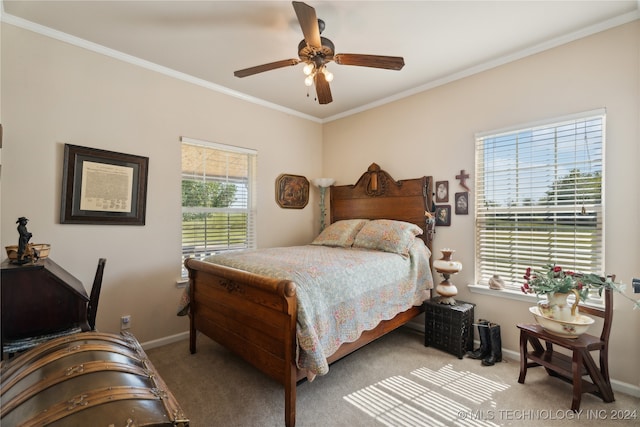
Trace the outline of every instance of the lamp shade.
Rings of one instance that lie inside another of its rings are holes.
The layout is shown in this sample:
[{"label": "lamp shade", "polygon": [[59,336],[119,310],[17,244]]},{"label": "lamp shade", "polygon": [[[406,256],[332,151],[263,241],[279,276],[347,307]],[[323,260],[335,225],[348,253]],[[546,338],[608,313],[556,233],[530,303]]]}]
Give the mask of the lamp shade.
[{"label": "lamp shade", "polygon": [[316,178],[312,180],[313,184],[318,187],[329,187],[335,183],[335,180],[331,178]]}]

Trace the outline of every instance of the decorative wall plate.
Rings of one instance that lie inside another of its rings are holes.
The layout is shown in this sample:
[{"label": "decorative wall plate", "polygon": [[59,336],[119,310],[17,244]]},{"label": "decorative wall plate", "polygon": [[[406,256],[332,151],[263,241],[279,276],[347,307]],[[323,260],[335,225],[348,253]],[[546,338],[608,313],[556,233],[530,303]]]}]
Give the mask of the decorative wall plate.
[{"label": "decorative wall plate", "polygon": [[309,182],[306,177],[297,175],[281,174],[276,180],[276,201],[281,208],[287,208],[302,209],[307,205],[309,197]]}]

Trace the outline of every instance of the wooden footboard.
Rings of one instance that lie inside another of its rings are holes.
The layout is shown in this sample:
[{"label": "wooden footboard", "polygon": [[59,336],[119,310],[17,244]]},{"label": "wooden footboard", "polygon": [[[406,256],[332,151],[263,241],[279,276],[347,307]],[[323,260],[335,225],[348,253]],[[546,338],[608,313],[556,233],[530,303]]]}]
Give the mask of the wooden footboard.
[{"label": "wooden footboard", "polygon": [[295,409],[297,370],[295,360],[297,305],[295,284],[291,281],[274,279],[231,268],[187,258],[185,265],[189,273],[190,283],[190,353],[196,353],[196,334],[198,330],[235,353],[269,376],[285,386],[285,407],[286,425],[293,427],[295,423]]}]

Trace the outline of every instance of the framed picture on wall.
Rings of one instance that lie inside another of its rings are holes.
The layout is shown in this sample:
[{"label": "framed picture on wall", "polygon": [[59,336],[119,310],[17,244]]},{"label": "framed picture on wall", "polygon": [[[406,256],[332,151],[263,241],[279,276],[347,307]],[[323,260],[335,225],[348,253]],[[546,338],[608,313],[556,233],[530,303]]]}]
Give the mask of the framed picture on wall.
[{"label": "framed picture on wall", "polygon": [[461,192],[459,193],[455,193],[455,213],[459,215],[468,215],[469,196],[469,192]]},{"label": "framed picture on wall", "polygon": [[451,205],[436,205],[436,226],[451,226]]},{"label": "framed picture on wall", "polygon": [[449,188],[448,181],[437,181],[436,184],[436,203],[445,203],[449,201]]},{"label": "framed picture on wall", "polygon": [[127,154],[80,146],[65,144],[64,151],[63,178],[61,196],[60,221],[63,224],[139,225],[145,225],[146,200],[148,165],[148,157]]}]

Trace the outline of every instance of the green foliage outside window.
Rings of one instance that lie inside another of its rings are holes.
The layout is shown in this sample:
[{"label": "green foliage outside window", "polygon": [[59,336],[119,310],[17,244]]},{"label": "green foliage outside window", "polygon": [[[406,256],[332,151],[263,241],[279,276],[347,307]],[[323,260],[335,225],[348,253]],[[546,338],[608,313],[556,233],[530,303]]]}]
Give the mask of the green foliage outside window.
[{"label": "green foliage outside window", "polygon": [[[189,207],[216,208],[225,208],[230,206],[235,199],[236,191],[236,186],[232,184],[216,182],[207,182],[182,179],[182,207]],[[186,213],[182,216],[184,220],[202,219],[206,217],[206,213]]]},{"label": "green foliage outside window", "polygon": [[601,201],[601,193],[602,177],[599,172],[593,173],[581,173],[579,169],[572,169],[569,174],[561,178],[554,183],[551,189],[547,191],[547,196],[541,200],[541,204],[546,205],[557,203],[560,204],[576,204],[585,203],[592,204],[594,203],[599,204]]},{"label": "green foliage outside window", "polygon": [[183,255],[193,255],[199,252],[207,253],[214,249],[245,248],[247,239],[247,213],[241,212],[236,213],[228,212],[212,212],[211,208],[229,208],[234,202],[236,198],[237,188],[233,183],[224,183],[212,181],[207,182],[183,179],[182,184],[182,207],[195,208],[202,212],[183,212],[182,231],[182,239]]}]

